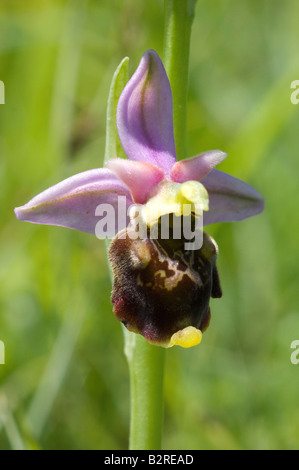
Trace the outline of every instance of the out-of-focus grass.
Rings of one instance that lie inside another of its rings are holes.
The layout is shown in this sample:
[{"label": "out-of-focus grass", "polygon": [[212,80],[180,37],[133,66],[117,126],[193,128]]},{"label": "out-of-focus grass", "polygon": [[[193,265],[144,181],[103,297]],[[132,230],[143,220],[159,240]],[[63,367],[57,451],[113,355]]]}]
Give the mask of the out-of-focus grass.
[{"label": "out-of-focus grass", "polygon": [[[153,48],[163,55],[163,0],[151,2],[78,0],[63,1],[2,1],[0,8],[0,79],[6,84],[6,104],[0,106],[1,261],[0,266],[0,338],[6,345],[6,365],[0,365],[0,448],[87,449],[122,449],[128,447],[129,387],[120,326],[113,316],[109,299],[111,288],[103,243],[88,235],[54,227],[42,227],[18,222],[13,216],[13,208],[24,203],[41,190],[76,172],[101,166],[104,154],[106,101],[113,71],[124,56],[130,56],[132,72],[145,49]],[[221,169],[244,179],[262,192],[266,200],[264,215],[240,223],[219,225],[207,228],[220,245],[219,267],[224,293],[223,299],[212,301],[212,321],[201,346],[189,350],[173,349],[168,352],[166,374],[164,447],[170,449],[298,448],[298,409],[299,367],[290,363],[290,343],[299,338],[298,247],[298,142],[299,108],[290,103],[290,82],[299,78],[298,43],[298,1],[252,0],[216,2],[198,0],[191,47],[187,140],[190,156],[208,149],[219,148],[230,153]]]}]

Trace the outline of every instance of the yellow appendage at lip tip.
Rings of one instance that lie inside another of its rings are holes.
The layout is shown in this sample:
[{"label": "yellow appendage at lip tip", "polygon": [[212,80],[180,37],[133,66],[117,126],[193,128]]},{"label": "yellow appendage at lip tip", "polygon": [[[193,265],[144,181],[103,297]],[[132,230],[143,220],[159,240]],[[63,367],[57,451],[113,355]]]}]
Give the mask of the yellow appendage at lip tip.
[{"label": "yellow appendage at lip tip", "polygon": [[192,326],[188,326],[182,330],[180,330],[173,334],[170,340],[168,347],[172,347],[172,346],[176,345],[180,346],[184,348],[189,348],[196,345],[200,344],[200,343],[202,339],[202,334],[201,330],[199,330]]}]

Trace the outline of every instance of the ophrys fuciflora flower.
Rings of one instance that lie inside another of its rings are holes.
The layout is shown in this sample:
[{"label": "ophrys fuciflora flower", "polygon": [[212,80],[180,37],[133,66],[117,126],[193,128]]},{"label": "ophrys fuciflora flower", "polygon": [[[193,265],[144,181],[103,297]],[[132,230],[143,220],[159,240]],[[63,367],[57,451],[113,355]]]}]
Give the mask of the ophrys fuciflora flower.
[{"label": "ophrys fuciflora flower", "polygon": [[[99,220],[97,208],[105,203],[113,208],[115,216],[114,224],[115,232],[109,252],[114,278],[112,301],[115,315],[129,330],[141,334],[151,343],[166,347],[176,344],[189,347],[199,343],[210,318],[210,297],[221,297],[221,289],[216,264],[218,248],[216,242],[207,234],[202,232],[200,227],[218,222],[236,221],[256,215],[263,210],[264,202],[260,194],[247,184],[230,175],[214,168],[226,158],[226,153],[218,150],[208,151],[190,159],[177,161],[173,129],[172,95],[168,78],[162,62],[155,51],[149,50],[143,56],[137,69],[125,87],[119,100],[117,114],[117,127],[120,140],[128,159],[114,158],[108,161],[105,168],[89,170],[71,177],[42,192],[25,205],[14,210],[18,219],[35,223],[61,226],[94,234]],[[194,230],[201,231],[201,246],[194,249],[186,248],[186,243],[190,242],[181,229],[179,238],[173,234],[179,221],[181,228],[187,219]],[[137,211],[145,224],[146,230],[142,237],[134,237]],[[169,237],[161,237],[161,224],[166,216],[169,223]],[[120,197],[124,203],[120,206],[128,213],[128,217],[122,218],[118,215]],[[151,230],[157,228],[156,237],[150,237]]]}]

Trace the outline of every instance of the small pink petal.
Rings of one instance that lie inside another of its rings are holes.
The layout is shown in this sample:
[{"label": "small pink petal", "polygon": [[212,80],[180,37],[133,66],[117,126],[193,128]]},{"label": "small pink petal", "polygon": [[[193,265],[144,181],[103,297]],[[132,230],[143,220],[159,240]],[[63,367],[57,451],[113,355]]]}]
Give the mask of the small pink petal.
[{"label": "small pink petal", "polygon": [[115,158],[117,159],[112,159],[107,162],[107,167],[123,181],[129,188],[135,202],[141,204],[145,203],[157,184],[163,180],[165,176],[163,170],[152,164],[144,162],[139,162]]},{"label": "small pink petal", "polygon": [[189,180],[194,180],[199,181],[212,171],[212,169],[224,160],[228,155],[219,150],[214,150],[203,153],[198,156],[188,159],[177,162],[175,164],[172,168],[170,176],[174,182],[182,183]]},{"label": "small pink petal", "polygon": [[99,218],[95,216],[96,208],[101,204],[110,204],[115,210],[115,228],[117,232],[125,227],[127,222],[124,217],[124,226],[119,226],[118,221],[118,207],[119,197],[122,196],[125,202],[127,207],[133,203],[129,190],[114,174],[107,169],[95,169],[78,174],[67,179],[47,189],[35,197],[25,205],[15,209],[16,217],[20,220],[40,224],[61,226],[89,233],[95,234],[95,228]]}]

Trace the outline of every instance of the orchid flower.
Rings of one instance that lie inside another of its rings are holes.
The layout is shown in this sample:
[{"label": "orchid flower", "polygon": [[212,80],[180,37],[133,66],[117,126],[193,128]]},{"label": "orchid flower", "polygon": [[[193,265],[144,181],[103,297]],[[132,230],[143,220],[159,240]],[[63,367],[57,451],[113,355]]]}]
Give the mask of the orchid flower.
[{"label": "orchid flower", "polygon": [[230,175],[214,168],[226,158],[226,153],[219,150],[208,151],[189,159],[177,162],[173,129],[172,95],[169,81],[162,62],[154,50],[145,52],[137,69],[125,87],[118,102],[117,115],[117,127],[120,140],[128,159],[114,158],[108,161],[105,168],[89,170],[66,179],[38,195],[25,205],[14,210],[18,219],[34,223],[61,226],[89,233],[95,234],[98,218],[96,208],[102,204],[108,204],[115,209],[116,235],[111,244],[110,256],[114,277],[112,301],[115,315],[131,331],[141,334],[151,343],[166,347],[176,344],[187,347],[200,343],[203,330],[208,326],[210,315],[209,302],[211,297],[221,297],[221,288],[216,267],[217,243],[208,235],[204,233],[202,247],[194,252],[183,249],[182,240],[168,240],[134,239],[128,236],[132,230],[126,217],[124,225],[120,223],[118,215],[120,195],[125,201],[125,209],[141,205],[148,216],[146,222],[148,227],[158,223],[165,214],[173,214],[177,217],[184,215],[183,208],[185,203],[190,204],[192,215],[207,225],[219,222],[238,221],[262,212],[264,203],[260,194],[247,184]]}]

